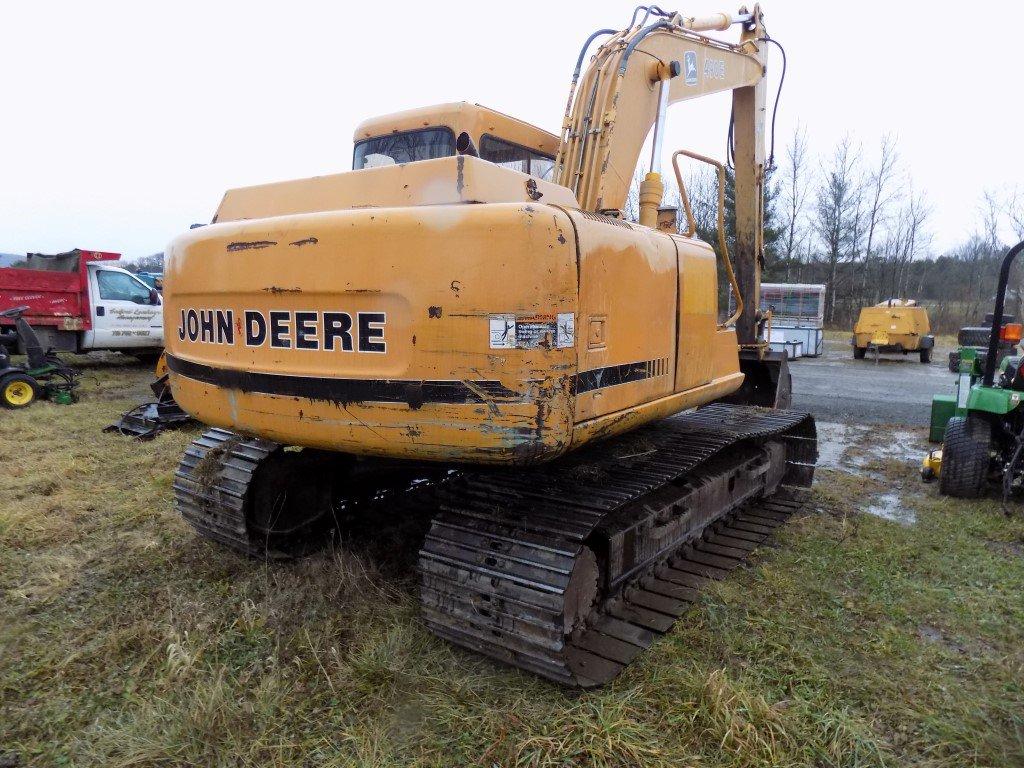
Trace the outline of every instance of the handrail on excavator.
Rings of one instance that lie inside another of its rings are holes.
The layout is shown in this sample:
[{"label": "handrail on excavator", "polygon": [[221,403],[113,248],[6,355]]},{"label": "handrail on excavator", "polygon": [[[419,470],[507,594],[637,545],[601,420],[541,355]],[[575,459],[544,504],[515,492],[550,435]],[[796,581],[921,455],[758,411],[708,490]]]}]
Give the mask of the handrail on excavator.
[{"label": "handrail on excavator", "polygon": [[736,303],[735,311],[721,326],[725,326],[735,323],[744,310],[744,302],[731,263],[725,233],[725,200],[726,178],[725,166],[717,160],[688,150],[678,150],[672,154],[672,164],[687,219],[687,237],[692,237],[696,231],[696,224],[678,163],[678,157],[682,155],[710,165],[716,169],[718,180],[718,200],[717,225],[719,246],[725,268]]}]

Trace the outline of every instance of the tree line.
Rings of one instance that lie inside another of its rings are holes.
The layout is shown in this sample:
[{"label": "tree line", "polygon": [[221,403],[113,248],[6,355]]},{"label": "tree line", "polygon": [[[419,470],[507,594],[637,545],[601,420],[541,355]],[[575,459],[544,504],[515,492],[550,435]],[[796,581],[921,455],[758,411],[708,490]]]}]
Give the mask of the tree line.
[{"label": "tree line", "polygon": [[[999,267],[1008,247],[999,234],[1009,230],[1017,241],[1024,239],[1024,195],[1017,191],[986,191],[977,203],[973,221],[965,221],[965,236],[960,243],[940,253],[933,245],[929,226],[934,215],[926,194],[916,186],[900,156],[895,136],[885,135],[870,153],[848,135],[822,156],[811,155],[806,128],[797,128],[778,162],[769,165],[765,189],[765,247],[764,282],[820,283],[826,285],[825,326],[849,330],[861,308],[892,298],[914,298],[927,307],[934,331],[953,334],[962,326],[979,324],[993,303]],[[699,236],[718,250],[717,215],[717,176],[711,168],[691,168],[683,178]],[[733,175],[729,170],[726,181],[726,243],[734,254]],[[1006,309],[1021,318],[1020,268],[1011,277]],[[686,229],[680,194],[674,180],[666,179],[665,205],[678,207],[677,219],[681,229]],[[636,221],[642,168],[635,176],[624,215]],[[726,296],[720,279],[721,298]]]}]

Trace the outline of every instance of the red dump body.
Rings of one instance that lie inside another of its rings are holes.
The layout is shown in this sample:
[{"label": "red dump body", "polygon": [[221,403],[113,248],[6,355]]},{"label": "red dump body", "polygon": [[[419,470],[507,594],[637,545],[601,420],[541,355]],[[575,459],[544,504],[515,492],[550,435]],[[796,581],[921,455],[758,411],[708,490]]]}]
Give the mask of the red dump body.
[{"label": "red dump body", "polygon": [[[121,254],[117,253],[76,249],[67,253],[50,256],[39,254],[29,254],[27,267],[0,268],[0,311],[23,305],[31,307],[24,316],[32,326],[54,326],[61,330],[81,331],[93,328],[89,298],[87,262],[119,260]],[[13,320],[0,319],[3,325],[13,325]]]}]

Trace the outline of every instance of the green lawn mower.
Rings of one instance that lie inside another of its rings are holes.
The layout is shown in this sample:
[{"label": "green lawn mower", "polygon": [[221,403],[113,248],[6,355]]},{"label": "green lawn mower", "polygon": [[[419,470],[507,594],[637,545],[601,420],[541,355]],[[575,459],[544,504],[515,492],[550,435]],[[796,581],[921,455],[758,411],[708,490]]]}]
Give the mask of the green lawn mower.
[{"label": "green lawn mower", "polygon": [[1021,405],[1024,394],[1024,356],[1011,356],[1000,359],[1001,346],[1020,343],[1023,327],[1016,323],[1003,323],[1003,311],[1010,270],[1014,260],[1024,247],[1022,241],[1009,250],[1001,266],[995,304],[986,351],[964,346],[960,350],[956,396],[936,395],[932,401],[930,438],[943,440],[941,450],[930,452],[923,462],[922,475],[927,481],[938,476],[940,492],[953,497],[974,498],[981,496],[989,483],[1001,485],[1004,501],[1021,488],[1024,458],[1024,409]]},{"label": "green lawn mower", "polygon": [[77,400],[75,390],[78,385],[78,372],[66,364],[51,350],[44,351],[33,328],[22,316],[30,307],[20,306],[0,312],[1,317],[15,320],[15,334],[11,341],[20,343],[27,355],[27,364],[15,365],[7,348],[0,346],[0,406],[10,409],[18,409],[27,407],[40,398],[60,404],[71,404]]}]

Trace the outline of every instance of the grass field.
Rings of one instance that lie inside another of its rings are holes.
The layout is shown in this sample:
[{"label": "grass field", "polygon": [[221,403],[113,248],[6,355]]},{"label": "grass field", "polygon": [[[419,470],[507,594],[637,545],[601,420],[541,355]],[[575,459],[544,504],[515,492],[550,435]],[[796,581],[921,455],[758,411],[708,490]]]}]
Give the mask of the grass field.
[{"label": "grass field", "polygon": [[[885,428],[858,433],[835,468],[819,470],[812,511],[791,522],[753,562],[713,588],[693,611],[613,684],[596,692],[575,694],[453,648],[430,635],[418,623],[410,549],[355,540],[296,562],[272,565],[236,556],[196,537],[172,510],[171,479],[178,457],[197,431],[170,433],[141,445],[99,430],[145,394],[148,369],[118,363],[90,365],[81,403],[67,408],[43,403],[0,419],[0,765],[193,766],[433,765],[442,766],[1024,766],[1024,517],[1005,517],[998,502],[952,503],[915,479],[914,467],[869,450],[892,439]],[[900,524],[862,513],[872,499],[890,492],[915,523]]]}]

